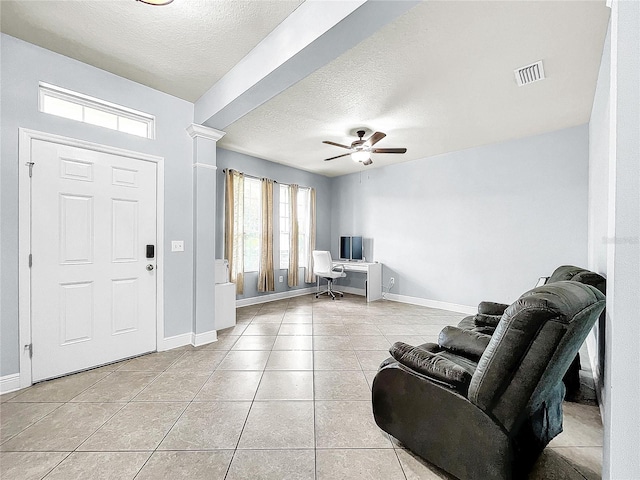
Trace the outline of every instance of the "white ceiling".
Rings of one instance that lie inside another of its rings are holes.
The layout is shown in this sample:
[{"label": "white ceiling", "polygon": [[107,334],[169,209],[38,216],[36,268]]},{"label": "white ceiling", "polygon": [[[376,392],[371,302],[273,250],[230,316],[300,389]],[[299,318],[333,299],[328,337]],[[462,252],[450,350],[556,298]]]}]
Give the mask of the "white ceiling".
[{"label": "white ceiling", "polygon": [[[226,134],[219,143],[222,147],[331,176],[551,131],[588,122],[609,13],[604,1],[431,1],[420,4],[334,60],[225,128]],[[2,1],[2,31],[17,37],[188,100],[196,100],[297,7],[299,1],[176,0],[167,7],[149,7],[133,0],[113,1]],[[350,145],[353,131],[361,126],[388,133],[375,147],[408,147],[405,155],[373,155],[374,166],[364,167],[345,157],[327,163],[322,160],[346,151],[320,143],[325,139]],[[512,70],[543,59],[547,80],[518,88]]]},{"label": "white ceiling", "polygon": [[196,100],[252,49],[300,4],[303,0],[265,0],[253,1],[231,0],[176,0],[167,6],[155,7],[132,0],[26,0],[18,1],[0,0],[2,12],[2,32],[192,102]]}]

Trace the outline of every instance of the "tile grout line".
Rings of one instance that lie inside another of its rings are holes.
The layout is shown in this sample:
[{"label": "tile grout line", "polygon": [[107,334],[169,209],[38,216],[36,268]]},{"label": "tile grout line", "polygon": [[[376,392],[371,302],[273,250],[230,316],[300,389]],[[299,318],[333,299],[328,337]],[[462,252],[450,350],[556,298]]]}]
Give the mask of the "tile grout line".
[{"label": "tile grout line", "polygon": [[316,370],[315,358],[316,354],[315,347],[315,339],[314,326],[315,326],[313,309],[312,308],[311,321],[311,340],[312,372],[313,403],[313,427],[314,449],[314,479],[318,479],[318,460],[317,456],[318,452],[317,443],[317,412],[315,376]]},{"label": "tile grout line", "polygon": [[[141,390],[127,401],[122,408],[115,413],[94,432],[78,446],[74,452],[95,435],[98,431],[102,429],[107,422],[112,419],[128,405],[132,403],[138,403],[132,401],[151,385],[164,373],[181,358],[187,354],[185,350],[181,355],[177,356],[173,361],[157,374],[153,380]],[[188,406],[188,404],[182,411],[175,422],[152,451],[146,450],[141,450],[145,452],[149,452],[148,456],[136,473],[133,478],[135,480],[135,479],[146,465],[157,450],[158,447],[175,424],[182,415]]]},{"label": "tile grout line", "polygon": [[[254,404],[256,400],[257,393],[260,387],[271,354],[270,352],[267,360],[262,370],[260,378],[252,399],[248,410],[241,429],[234,449],[230,460],[224,475],[223,480],[227,478],[231,469],[234,460],[241,440]],[[253,324],[254,315],[251,320],[247,327]],[[238,342],[243,335],[246,330],[246,327],[238,340]],[[270,351],[271,352],[273,351],[273,345]],[[256,314],[262,309],[261,307]]]}]

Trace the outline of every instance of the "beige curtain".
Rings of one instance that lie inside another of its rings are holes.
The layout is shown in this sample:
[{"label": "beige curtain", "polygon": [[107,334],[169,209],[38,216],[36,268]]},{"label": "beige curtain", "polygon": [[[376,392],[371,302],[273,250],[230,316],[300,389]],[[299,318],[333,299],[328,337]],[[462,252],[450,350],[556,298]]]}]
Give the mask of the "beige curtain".
[{"label": "beige curtain", "polygon": [[298,270],[299,266],[298,257],[298,245],[299,241],[297,204],[298,192],[298,185],[293,184],[289,186],[289,197],[290,231],[288,281],[288,286],[291,287],[298,286],[299,282],[298,277]]},{"label": "beige curtain", "polygon": [[229,261],[230,281],[236,284],[236,290],[237,294],[243,294],[244,250],[244,174],[227,168],[225,175],[225,258]]},{"label": "beige curtain", "polygon": [[312,253],[316,248],[316,192],[314,188],[311,188],[309,192],[309,200],[308,207],[309,211],[307,216],[309,223],[307,243],[307,257],[305,260],[305,283],[316,283],[316,277],[313,271],[313,257]]},{"label": "beige curtain", "polygon": [[275,291],[273,252],[273,188],[274,184],[273,180],[263,178],[261,181],[261,193],[262,197],[261,206],[262,210],[261,219],[261,235],[260,240],[261,244],[260,265],[258,275],[258,292]]}]

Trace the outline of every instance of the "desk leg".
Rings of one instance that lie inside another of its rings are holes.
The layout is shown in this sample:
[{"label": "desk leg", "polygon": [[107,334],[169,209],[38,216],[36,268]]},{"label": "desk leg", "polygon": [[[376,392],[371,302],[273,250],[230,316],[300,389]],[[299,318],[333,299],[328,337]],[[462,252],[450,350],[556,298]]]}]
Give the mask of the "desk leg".
[{"label": "desk leg", "polygon": [[378,300],[382,298],[382,264],[376,263],[370,265],[368,269],[367,276],[367,301],[370,302]]}]

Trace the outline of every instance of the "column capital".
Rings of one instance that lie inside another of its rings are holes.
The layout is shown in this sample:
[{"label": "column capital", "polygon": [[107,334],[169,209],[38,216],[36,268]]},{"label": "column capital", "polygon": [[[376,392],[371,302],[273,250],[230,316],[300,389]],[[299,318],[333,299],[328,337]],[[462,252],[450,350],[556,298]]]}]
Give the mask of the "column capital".
[{"label": "column capital", "polygon": [[216,142],[224,136],[226,132],[221,131],[210,127],[193,123],[187,127],[187,131],[189,135],[193,138],[199,137],[215,141]]}]

